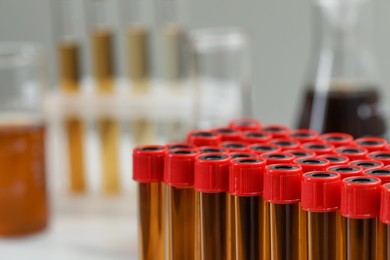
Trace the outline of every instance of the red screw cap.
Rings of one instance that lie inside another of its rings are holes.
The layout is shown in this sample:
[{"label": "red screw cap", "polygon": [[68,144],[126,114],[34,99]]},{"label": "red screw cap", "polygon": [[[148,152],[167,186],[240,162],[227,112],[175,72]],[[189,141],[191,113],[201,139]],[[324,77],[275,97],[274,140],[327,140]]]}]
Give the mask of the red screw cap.
[{"label": "red screw cap", "polygon": [[248,147],[250,152],[252,152],[258,155],[265,154],[263,153],[277,152],[281,151],[280,147],[276,146],[277,145],[267,144],[253,144]]},{"label": "red screw cap", "polygon": [[234,120],[229,123],[229,128],[234,129],[241,131],[252,130],[259,130],[261,129],[261,125],[259,121],[254,119],[242,118],[244,119],[238,119]]},{"label": "red screw cap", "polygon": [[171,186],[180,187],[189,187],[193,186],[194,182],[194,167],[195,159],[198,154],[197,150],[185,149],[178,149],[172,150],[167,152],[165,158],[164,183]]},{"label": "red screw cap", "polygon": [[380,197],[381,183],[380,179],[373,177],[360,176],[358,177],[351,177],[347,178],[342,181],[341,196],[341,215],[347,218],[360,219],[364,219],[375,218],[379,216],[380,206]]},{"label": "red screw cap", "polygon": [[376,177],[380,179],[383,185],[390,182],[390,169],[387,169],[383,167],[382,168],[372,169],[368,169],[364,171],[364,175],[368,175],[370,177]]},{"label": "red screw cap", "polygon": [[381,194],[381,198],[380,217],[380,221],[385,224],[390,225],[390,185],[389,183],[382,185]]},{"label": "red screw cap", "polygon": [[141,183],[146,183],[159,182],[163,181],[164,167],[164,159],[166,151],[166,147],[162,146],[154,145],[144,146],[136,147],[133,151],[133,180],[137,181]]},{"label": "red screw cap", "polygon": [[318,155],[330,154],[334,153],[334,146],[330,144],[326,144],[319,141],[315,142],[312,142],[303,144],[301,147],[305,150],[314,152]]},{"label": "red screw cap", "polygon": [[216,128],[211,131],[219,133],[221,136],[221,140],[224,141],[240,141],[240,131],[234,129],[228,128]]},{"label": "red screw cap", "polygon": [[357,160],[350,162],[350,165],[354,166],[358,166],[362,168],[363,170],[370,169],[376,169],[384,167],[384,165],[382,162],[370,159],[366,159],[362,160]]},{"label": "red screw cap", "polygon": [[363,138],[359,138],[354,141],[355,145],[362,147],[366,149],[370,152],[381,150],[386,150],[386,147],[388,144],[386,140],[382,138],[372,137],[367,137]]},{"label": "red screw cap", "polygon": [[248,151],[248,144],[243,142],[235,141],[226,141],[221,143],[221,147],[225,149],[229,152],[243,152]]},{"label": "red screw cap", "polygon": [[340,174],[342,180],[343,179],[350,177],[363,176],[363,170],[361,167],[357,166],[352,166],[348,164],[343,164],[345,165],[340,165],[328,167],[328,169],[326,170]]},{"label": "red screw cap", "polygon": [[242,141],[248,143],[248,144],[265,143],[269,142],[272,138],[273,137],[269,134],[265,132],[261,131],[255,131],[251,130],[253,131],[246,131],[241,133],[240,137]]},{"label": "red screw cap", "polygon": [[269,142],[281,148],[282,152],[283,151],[291,149],[298,149],[300,146],[300,142],[292,140],[293,139],[285,138],[278,138],[273,140]]},{"label": "red screw cap", "polygon": [[276,165],[272,165],[266,166],[264,177],[264,188],[263,197],[265,201],[276,204],[292,204],[300,202],[300,194],[302,173],[302,169],[299,165],[287,164],[278,164]]},{"label": "red screw cap", "polygon": [[314,212],[329,212],[336,211],[340,208],[341,184],[341,178],[339,174],[331,172],[325,171],[315,171],[304,174],[301,185],[301,206],[305,211]]},{"label": "red screw cap", "polygon": [[202,146],[198,148],[199,153],[227,153],[228,151],[226,149],[216,146]]},{"label": "red screw cap", "polygon": [[319,135],[316,131],[308,129],[296,129],[298,130],[294,130],[289,134],[289,138],[290,138],[301,143],[313,142],[318,140]]},{"label": "red screw cap", "polygon": [[329,161],[326,160],[326,159],[315,157],[311,158],[303,159],[296,159],[294,162],[299,165],[301,166],[303,174],[304,173],[315,171],[326,171],[326,169],[330,166]]},{"label": "red screw cap", "polygon": [[295,158],[295,156],[289,153],[283,152],[275,152],[271,153],[267,153],[260,155],[260,159],[261,158],[265,160],[267,165],[280,164],[291,164],[294,162]]},{"label": "red screw cap", "polygon": [[219,146],[221,142],[221,135],[218,133],[210,131],[193,131],[188,134],[187,139],[187,143],[198,147],[201,146]]},{"label": "red screw cap", "polygon": [[241,158],[232,160],[230,165],[229,182],[229,193],[236,196],[261,196],[263,192],[263,178],[265,165],[265,161],[260,159],[252,158]]},{"label": "red screw cap", "polygon": [[314,157],[316,156],[315,152],[308,151],[301,149],[292,149],[290,150],[286,150],[285,152],[293,155],[298,159],[304,159]]},{"label": "red screw cap", "polygon": [[263,131],[269,134],[274,138],[287,138],[290,134],[290,129],[284,126],[280,125],[268,125],[262,129]]},{"label": "red screw cap", "polygon": [[367,157],[368,152],[367,149],[361,147],[349,146],[344,146],[336,148],[336,153],[342,155],[347,156],[350,160],[350,161],[366,159]]},{"label": "red screw cap", "polygon": [[248,152],[232,152],[230,153],[229,154],[229,155],[231,159],[248,158],[255,158],[259,157],[254,153]]},{"label": "red screw cap", "polygon": [[378,152],[373,152],[369,153],[367,157],[371,159],[376,160],[382,162],[386,166],[390,165],[390,151],[376,151]]},{"label": "red screw cap", "polygon": [[330,165],[330,166],[343,165],[349,163],[349,158],[345,156],[341,155],[333,154],[325,154],[327,155],[322,155],[318,156],[318,158],[322,158],[328,160]]},{"label": "red screw cap", "polygon": [[170,143],[172,144],[167,144],[166,146],[168,150],[181,149],[195,149],[195,146],[185,143]]},{"label": "red screw cap", "polygon": [[195,164],[195,168],[194,189],[197,191],[207,193],[220,193],[228,191],[229,171],[230,158],[228,154],[218,153],[211,153],[197,156]]},{"label": "red screw cap", "polygon": [[334,146],[335,147],[346,146],[350,145],[353,141],[353,137],[351,135],[344,133],[325,133],[327,134],[320,135],[319,139],[325,142]]}]

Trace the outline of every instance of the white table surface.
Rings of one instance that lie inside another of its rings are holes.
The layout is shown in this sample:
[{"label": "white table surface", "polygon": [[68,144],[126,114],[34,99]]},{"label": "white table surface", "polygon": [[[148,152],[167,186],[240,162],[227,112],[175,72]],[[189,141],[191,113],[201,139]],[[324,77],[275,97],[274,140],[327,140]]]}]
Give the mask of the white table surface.
[{"label": "white table surface", "polygon": [[51,222],[48,230],[37,235],[22,238],[4,239],[0,239],[0,259],[8,259],[17,260],[21,259],[36,260],[54,259],[79,260],[127,259],[128,260],[137,259],[137,237],[136,214],[136,201],[133,196],[128,194],[117,197],[106,197],[89,195],[80,197],[62,196],[52,199],[52,204]]}]

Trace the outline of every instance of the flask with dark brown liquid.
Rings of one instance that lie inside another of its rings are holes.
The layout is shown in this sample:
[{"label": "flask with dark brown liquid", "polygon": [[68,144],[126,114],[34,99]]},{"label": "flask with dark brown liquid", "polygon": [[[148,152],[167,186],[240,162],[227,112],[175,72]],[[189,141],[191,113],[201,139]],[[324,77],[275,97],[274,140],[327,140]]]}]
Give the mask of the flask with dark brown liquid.
[{"label": "flask with dark brown liquid", "polygon": [[380,112],[380,98],[381,94],[379,90],[380,84],[377,79],[374,63],[366,41],[369,38],[365,32],[368,20],[365,13],[369,11],[370,0],[364,1],[357,0],[345,1],[327,1],[313,0],[314,33],[316,45],[311,58],[310,72],[307,82],[308,83],[303,96],[303,103],[298,124],[299,128],[309,128],[321,132],[345,132],[357,137],[369,135],[380,136],[384,134],[386,130],[385,122]]}]

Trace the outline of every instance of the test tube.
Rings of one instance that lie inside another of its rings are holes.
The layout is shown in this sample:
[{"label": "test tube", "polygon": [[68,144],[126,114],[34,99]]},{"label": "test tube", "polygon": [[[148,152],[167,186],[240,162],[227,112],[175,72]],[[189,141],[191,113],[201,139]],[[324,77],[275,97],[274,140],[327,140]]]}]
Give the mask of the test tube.
[{"label": "test tube", "polygon": [[319,139],[328,144],[330,144],[334,146],[335,147],[346,146],[350,145],[353,141],[353,137],[351,135],[344,133],[325,133],[327,134],[320,135]]},{"label": "test tube", "polygon": [[240,132],[237,130],[224,127],[220,128],[216,128],[211,131],[213,131],[218,132],[221,136],[221,140],[224,141],[239,141],[241,140],[240,136]]},{"label": "test tube", "polygon": [[378,241],[378,259],[386,260],[390,259],[390,184],[386,184],[382,185],[381,196],[380,219]]},{"label": "test tube", "polygon": [[307,173],[313,171],[325,171],[330,165],[329,161],[325,159],[316,157],[312,157],[314,158],[301,159],[297,159],[293,162],[301,166],[302,168],[303,173]]},{"label": "test tube", "polygon": [[293,140],[289,138],[278,138],[271,141],[270,140],[270,144],[273,144],[281,148],[282,152],[283,151],[291,149],[296,149],[300,148],[300,142],[298,141]]},{"label": "test tube", "polygon": [[203,129],[208,129],[224,125],[234,118],[239,118],[245,116],[251,116],[252,109],[251,100],[251,93],[250,49],[251,47],[249,35],[241,28],[208,28],[195,30],[189,34],[189,43],[191,70],[191,81],[195,91],[194,96],[195,100],[194,107],[194,123],[196,128]]},{"label": "test tube", "polygon": [[261,130],[271,135],[273,139],[280,138],[287,138],[290,134],[291,131],[290,130],[288,127],[280,125],[268,125],[264,127]]},{"label": "test tube", "polygon": [[163,186],[164,162],[166,150],[165,146],[142,146],[134,149],[133,154],[133,178],[138,184],[138,201],[139,209],[138,213],[139,259],[146,260],[164,259],[164,191]]},{"label": "test tube", "polygon": [[272,260],[285,259],[298,260],[299,258],[299,215],[300,205],[299,207],[302,172],[302,168],[298,165],[286,164],[267,165],[264,175],[264,189],[263,196],[268,210],[264,212],[265,224],[264,228],[269,228],[269,232],[265,232],[266,237],[269,233],[269,237],[264,238],[266,242],[265,246],[270,246],[270,255],[267,259],[274,259]]},{"label": "test tube", "polygon": [[322,155],[318,156],[318,158],[322,158],[328,160],[330,165],[330,166],[334,166],[348,164],[349,162],[349,158],[345,156],[341,155],[333,154],[324,154],[326,155]]},{"label": "test tube", "polygon": [[194,188],[196,192],[195,196],[197,196],[195,208],[195,218],[201,218],[194,221],[200,224],[200,228],[195,230],[201,232],[197,235],[200,239],[200,251],[201,259],[205,260],[226,259],[227,249],[227,215],[228,199],[227,195],[229,179],[229,168],[230,158],[228,154],[218,153],[202,154],[196,158],[195,167],[195,179]]},{"label": "test tube", "polygon": [[384,164],[382,162],[374,160],[368,159],[364,159],[366,160],[357,160],[350,162],[350,165],[354,166],[358,166],[365,170],[368,169],[374,169],[383,168],[384,166]]},{"label": "test tube", "polygon": [[338,154],[346,156],[350,159],[350,161],[366,159],[367,158],[368,150],[364,148],[360,147],[350,146],[343,146],[335,149],[335,152]]},{"label": "test tube", "polygon": [[265,143],[269,142],[272,138],[272,136],[262,131],[254,130],[248,130],[250,131],[245,131],[241,133],[241,140],[246,143],[251,144]]},{"label": "test tube", "polygon": [[334,153],[334,146],[331,144],[323,143],[319,141],[314,142],[305,143],[302,145],[302,149],[309,151],[315,152],[318,156],[321,155]]},{"label": "test tube", "polygon": [[[59,80],[62,90],[67,94],[75,94],[80,91],[81,79],[81,65],[80,60],[81,56],[81,42],[77,35],[78,23],[80,19],[77,15],[77,8],[79,7],[80,1],[74,0],[58,0],[57,2],[60,9],[60,15],[61,24],[60,28],[61,34],[59,38],[58,45]],[[67,138],[68,150],[70,189],[72,192],[79,193],[85,192],[86,188],[84,158],[83,153],[84,149],[83,145],[84,141],[84,125],[81,119],[73,116],[74,117],[68,117],[65,122],[65,129]]]},{"label": "test tube", "polygon": [[342,259],[350,260],[363,259],[377,259],[377,249],[378,221],[380,206],[380,195],[381,183],[380,179],[373,177],[359,176],[347,178],[342,181],[341,196],[341,208],[340,210],[342,218],[342,238],[343,254]]},{"label": "test tube", "polygon": [[198,228],[195,223],[195,193],[193,188],[194,184],[194,167],[195,159],[198,154],[196,150],[185,149],[168,150],[165,159],[164,182],[166,186],[165,191],[166,225],[166,259],[177,260],[187,259],[191,260],[195,260],[195,228]]},{"label": "test tube", "polygon": [[229,122],[229,128],[234,129],[240,131],[260,131],[262,126],[261,125],[259,121],[254,119],[249,119],[244,118],[240,119],[236,119]]},{"label": "test tube", "polygon": [[365,137],[363,138],[359,138],[355,140],[354,139],[354,144],[358,145],[358,146],[366,148],[369,152],[372,152],[382,150],[386,150],[386,148],[388,144],[386,140],[382,138],[374,137]]},{"label": "test tube", "polygon": [[246,260],[254,260],[261,259],[263,254],[263,202],[262,198],[263,188],[263,180],[265,161],[260,159],[250,158],[241,158],[239,159],[235,159],[230,163],[229,184],[229,192],[230,196],[234,201],[233,206],[230,210],[234,209],[235,213],[230,220],[235,222],[234,228],[235,236],[235,247],[236,257],[233,259]]},{"label": "test tube", "polygon": [[[93,25],[91,32],[91,41],[93,68],[93,73],[96,80],[98,94],[107,95],[114,93],[114,64],[113,51],[114,37],[110,22],[109,14],[110,6],[113,3],[112,0],[89,0],[90,4],[88,7],[92,17]],[[98,122],[98,129],[101,142],[102,174],[102,188],[104,193],[111,195],[116,194],[120,192],[119,165],[119,133],[120,131],[119,124],[114,118],[108,117],[101,117]]]},{"label": "test tube", "polygon": [[338,239],[339,239],[337,231],[338,211],[340,207],[341,179],[340,174],[324,171],[314,171],[303,175],[301,190],[301,207],[305,212],[307,220],[307,255],[309,260],[320,260],[337,259],[338,255]]},{"label": "test tube", "polygon": [[259,158],[260,158],[266,161],[266,165],[281,164],[292,164],[295,159],[296,159],[295,156],[289,153],[285,152],[274,152],[270,153],[266,153],[259,156]]},{"label": "test tube", "polygon": [[292,130],[290,134],[289,133],[289,138],[290,138],[301,143],[313,142],[318,140],[319,135],[316,131],[308,129],[299,129],[295,130]]},{"label": "test tube", "polygon": [[379,151],[375,152],[372,152],[367,155],[367,159],[368,158],[382,162],[385,166],[389,166],[390,164],[390,151]]},{"label": "test tube", "polygon": [[219,146],[221,142],[221,136],[219,133],[210,131],[191,131],[187,136],[187,143],[197,146]]},{"label": "test tube", "polygon": [[328,167],[327,170],[333,172],[338,173],[341,177],[342,180],[349,177],[362,176],[363,176],[363,170],[361,167],[357,166],[353,166],[348,164],[343,164],[345,165],[340,165],[332,166]]}]

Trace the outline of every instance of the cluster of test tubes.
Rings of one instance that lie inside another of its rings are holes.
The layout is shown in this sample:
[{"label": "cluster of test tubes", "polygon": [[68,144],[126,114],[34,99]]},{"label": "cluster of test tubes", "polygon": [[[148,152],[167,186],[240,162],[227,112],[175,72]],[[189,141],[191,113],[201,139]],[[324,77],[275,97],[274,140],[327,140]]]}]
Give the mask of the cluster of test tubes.
[{"label": "cluster of test tubes", "polygon": [[231,122],[228,126],[205,131],[191,131],[187,137],[187,142],[168,144],[164,146],[152,145],[136,147],[133,152],[133,178],[138,184],[139,259],[190,259],[269,260],[303,259],[318,260],[344,259],[355,260],[390,259],[390,147],[386,140],[376,137],[356,138],[344,133],[333,133],[319,134],[315,131],[304,129],[293,130],[280,125],[263,126],[255,119],[238,119]]}]

